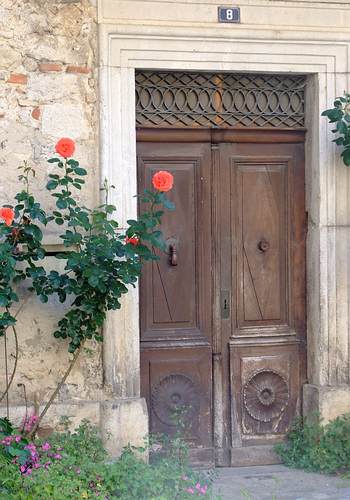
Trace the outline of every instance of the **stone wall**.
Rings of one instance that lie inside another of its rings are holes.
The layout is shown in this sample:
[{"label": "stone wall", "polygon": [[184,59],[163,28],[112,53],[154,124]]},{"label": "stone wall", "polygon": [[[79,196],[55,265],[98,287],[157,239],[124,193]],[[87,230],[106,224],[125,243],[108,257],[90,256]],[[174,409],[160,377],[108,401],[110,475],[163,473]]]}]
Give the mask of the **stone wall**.
[{"label": "stone wall", "polygon": [[[0,170],[2,174],[0,186],[0,205],[13,202],[13,196],[19,188],[17,167],[27,160],[36,170],[37,174],[32,189],[47,209],[54,208],[45,188],[49,169],[46,161],[53,151],[53,146],[60,137],[71,137],[77,144],[76,157],[88,171],[87,186],[82,196],[84,203],[91,206],[97,202],[99,194],[98,149],[97,49],[96,0],[1,0],[0,5]],[[13,417],[23,412],[24,395],[19,383],[25,384],[29,403],[38,405],[44,401],[53,389],[68,362],[67,346],[65,342],[54,339],[51,332],[63,312],[62,307],[55,299],[45,305],[38,303],[37,299],[22,293],[25,303],[18,317],[19,355],[17,376],[9,397],[12,408],[9,415]],[[100,355],[93,355],[91,351],[82,358],[59,395],[56,413],[71,415],[89,416],[93,420],[98,420],[98,411],[93,404],[82,407],[81,402],[99,400],[102,383],[102,373]],[[4,341],[0,338],[0,393],[4,388]],[[51,251],[56,249],[59,242],[56,234],[45,231],[45,241]],[[14,340],[10,331],[8,342],[10,372],[13,365]],[[46,266],[53,265],[53,257],[47,259]],[[70,407],[66,403],[76,403],[80,409]]]}]

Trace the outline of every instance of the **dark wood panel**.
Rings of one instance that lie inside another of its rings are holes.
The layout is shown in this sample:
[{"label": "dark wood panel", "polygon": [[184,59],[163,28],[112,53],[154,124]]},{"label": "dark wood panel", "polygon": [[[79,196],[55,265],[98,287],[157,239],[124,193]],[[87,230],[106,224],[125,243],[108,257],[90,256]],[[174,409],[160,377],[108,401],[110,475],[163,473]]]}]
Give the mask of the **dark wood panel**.
[{"label": "dark wood panel", "polygon": [[236,192],[233,198],[236,204],[235,211],[237,215],[237,239],[238,285],[237,295],[238,303],[238,327],[252,325],[277,324],[286,324],[286,319],[288,291],[288,279],[287,270],[289,221],[288,170],[288,162],[283,163],[275,159],[261,159],[259,163],[254,158],[241,160],[232,160],[234,170],[232,192]]},{"label": "dark wood panel", "polygon": [[208,463],[212,460],[214,444],[217,462],[221,465],[252,463],[256,458],[256,463],[267,463],[276,459],[271,448],[265,457],[257,451],[259,446],[268,447],[283,436],[300,407],[300,394],[305,375],[305,242],[306,234],[303,131],[235,130],[187,130],[148,130],[137,134],[145,140],[138,145],[139,191],[150,185],[152,174],[161,168],[172,171],[176,186],[169,196],[176,203],[176,212],[165,215],[162,227],[168,247],[175,244],[178,260],[178,266],[170,266],[168,254],[159,253],[160,261],[146,264],[141,281],[141,373],[142,395],[147,398],[153,432],[174,433],[174,427],[169,416],[177,405],[188,407],[187,435],[194,461]]},{"label": "dark wood panel", "polygon": [[242,346],[230,345],[230,356],[232,395],[232,407],[234,417],[232,447],[240,447],[247,443],[252,444],[274,442],[282,436],[289,428],[295,415],[300,411],[300,365],[299,360],[300,344],[292,340],[288,345],[279,345],[275,343],[261,345],[257,342],[255,346]]},{"label": "dark wood panel", "polygon": [[269,143],[273,144],[282,143],[304,143],[305,139],[305,129],[274,129],[260,127],[262,128],[230,129],[191,129],[171,128],[167,129],[155,128],[147,128],[137,129],[137,141],[142,142],[189,143],[202,143],[206,142],[214,144],[225,143],[246,143],[265,144]]},{"label": "dark wood panel", "polygon": [[[139,192],[150,187],[153,174],[158,170],[167,170],[174,175],[174,189],[167,195],[176,205],[176,211],[164,213],[161,229],[166,242],[167,252],[157,252],[160,260],[145,264],[141,282],[141,393],[147,400],[150,419],[150,432],[163,433],[172,436],[177,429],[176,420],[180,418],[185,424],[185,436],[191,447],[191,461],[212,466],[213,460],[212,435],[212,378],[211,321],[212,317],[211,276],[211,153],[209,144],[186,144],[138,143],[138,162]],[[171,265],[170,246],[176,249],[177,265]]]},{"label": "dark wood panel", "polygon": [[[220,251],[217,257],[216,266],[218,273],[216,296],[220,298],[221,290],[229,290],[229,315],[221,318],[219,332],[221,342],[214,375],[219,374],[222,378],[221,394],[215,396],[226,423],[230,421],[230,445],[224,435],[228,425],[213,424],[222,430],[221,446],[231,446],[231,464],[249,463],[248,454],[243,447],[252,446],[252,456],[256,453],[255,446],[260,445],[266,446],[280,439],[290,425],[299,407],[301,385],[305,378],[305,251],[306,223],[304,197],[304,169],[303,146],[298,144],[237,144],[219,144],[219,172],[216,177],[218,194],[215,206],[216,220],[221,221],[216,230]],[[221,450],[222,464],[227,463],[227,455]],[[276,460],[271,452],[267,461]],[[214,379],[215,392],[220,392]]]},{"label": "dark wood panel", "polygon": [[[138,163],[140,188],[150,187],[152,175],[158,170],[167,170],[174,175],[174,188],[168,195],[177,208],[174,212],[166,212],[162,221],[162,230],[167,248],[167,252],[157,251],[159,260],[146,265],[143,273],[141,291],[142,315],[142,340],[183,339],[193,340],[210,336],[209,328],[211,319],[210,308],[210,275],[204,271],[210,269],[211,255],[207,241],[210,241],[210,149],[208,145],[178,145],[148,144],[140,143],[138,147]],[[172,247],[176,251],[177,266],[171,265],[169,255]]]},{"label": "dark wood panel", "polygon": [[[143,360],[142,367],[142,392],[147,401],[150,415],[150,429],[152,433],[161,433],[173,436],[178,429],[180,419],[184,425],[185,438],[192,447],[199,447],[204,450],[212,449],[211,392],[211,353],[209,347],[178,349],[148,349],[143,346],[142,355]],[[203,455],[208,456],[207,450]]]}]

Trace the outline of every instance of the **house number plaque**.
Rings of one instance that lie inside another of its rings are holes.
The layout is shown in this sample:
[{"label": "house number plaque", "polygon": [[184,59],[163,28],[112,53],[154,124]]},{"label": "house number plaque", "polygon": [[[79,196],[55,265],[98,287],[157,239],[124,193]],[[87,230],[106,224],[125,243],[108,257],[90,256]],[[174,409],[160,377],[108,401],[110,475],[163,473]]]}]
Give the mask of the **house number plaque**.
[{"label": "house number plaque", "polygon": [[236,7],[218,7],[218,21],[222,23],[240,23],[240,8]]}]

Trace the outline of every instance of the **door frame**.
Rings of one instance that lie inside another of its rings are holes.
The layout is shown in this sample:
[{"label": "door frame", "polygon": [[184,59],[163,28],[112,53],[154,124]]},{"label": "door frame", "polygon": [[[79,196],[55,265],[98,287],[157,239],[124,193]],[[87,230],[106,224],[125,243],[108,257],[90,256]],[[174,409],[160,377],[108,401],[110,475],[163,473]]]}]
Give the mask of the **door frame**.
[{"label": "door frame", "polygon": [[[277,39],[266,32],[263,39],[256,40],[256,30],[251,30],[243,36],[234,29],[231,36],[218,35],[217,29],[198,28],[195,36],[188,36],[188,30],[166,29],[162,26],[142,27],[135,34],[133,27],[121,26],[104,19],[102,14],[100,24],[100,75],[101,121],[100,127],[101,161],[101,183],[106,178],[118,188],[111,193],[111,202],[118,206],[121,227],[125,227],[127,219],[137,214],[137,205],[134,196],[137,191],[135,109],[135,69],[154,69],[188,71],[262,72],[308,74],[306,98],[306,123],[308,131],[306,139],[306,200],[311,224],[307,244],[307,280],[308,288],[307,311],[308,323],[307,327],[308,349],[313,355],[308,357],[308,382],[305,386],[304,403],[312,405],[315,400],[314,389],[321,385],[337,385],[337,372],[336,337],[340,337],[343,323],[338,326],[337,305],[331,300],[337,287],[336,263],[339,256],[336,244],[337,205],[336,182],[346,183],[346,174],[336,165],[340,163],[331,140],[331,132],[325,120],[320,119],[321,111],[347,87],[347,44],[338,40],[323,42],[316,37],[305,39],[303,34],[295,32],[295,37],[288,40]],[[140,395],[139,330],[138,294],[137,288],[125,297],[123,310],[110,313],[104,329],[104,370],[106,383],[112,387],[114,398],[139,400]]]}]

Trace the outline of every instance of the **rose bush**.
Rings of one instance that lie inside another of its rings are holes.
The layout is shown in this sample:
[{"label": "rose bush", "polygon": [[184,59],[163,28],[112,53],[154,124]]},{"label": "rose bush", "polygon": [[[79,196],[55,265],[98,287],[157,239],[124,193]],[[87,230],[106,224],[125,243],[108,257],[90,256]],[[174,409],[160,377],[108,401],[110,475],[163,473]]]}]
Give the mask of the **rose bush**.
[{"label": "rose bush", "polygon": [[[121,308],[121,296],[127,293],[130,286],[135,286],[144,261],[157,259],[152,248],[164,248],[162,235],[158,228],[163,214],[162,206],[172,210],[173,206],[163,193],[173,185],[172,175],[165,171],[160,178],[157,172],[152,184],[159,187],[154,191],[146,190],[140,198],[147,209],[136,219],[127,221],[128,227],[126,231],[121,230],[115,216],[115,207],[108,203],[109,187],[104,183],[106,202],[93,209],[88,208],[78,202],[74,194],[83,188],[87,171],[71,156],[76,148],[73,140],[65,138],[57,142],[55,149],[59,156],[47,160],[53,167],[48,176],[47,188],[55,201],[56,209],[47,214],[30,190],[30,181],[36,172],[25,163],[18,178],[24,183],[24,189],[15,196],[16,205],[3,207],[0,212],[0,245],[0,335],[6,335],[10,327],[15,335],[16,316],[12,313],[12,306],[19,300],[16,290],[16,283],[25,280],[29,281],[28,291],[36,293],[44,304],[51,295],[57,295],[62,304],[69,299],[70,307],[59,321],[53,334],[56,339],[68,340],[68,351],[74,355],[63,377],[31,432],[35,433],[36,429],[70,372],[85,342],[91,339],[102,341],[102,327],[108,311]],[[45,250],[42,244],[42,227],[49,224],[64,228],[60,237],[66,250],[55,257],[64,263],[64,271],[60,273],[54,268],[49,270],[40,263],[45,257]]]}]

